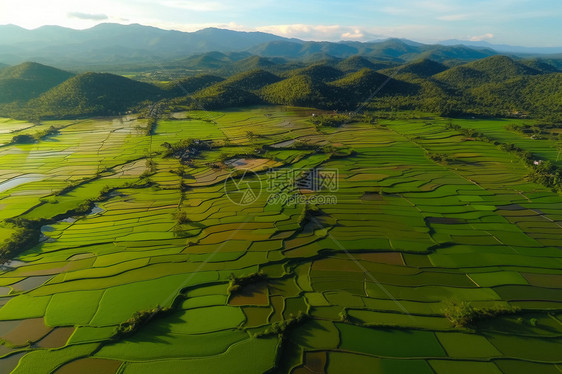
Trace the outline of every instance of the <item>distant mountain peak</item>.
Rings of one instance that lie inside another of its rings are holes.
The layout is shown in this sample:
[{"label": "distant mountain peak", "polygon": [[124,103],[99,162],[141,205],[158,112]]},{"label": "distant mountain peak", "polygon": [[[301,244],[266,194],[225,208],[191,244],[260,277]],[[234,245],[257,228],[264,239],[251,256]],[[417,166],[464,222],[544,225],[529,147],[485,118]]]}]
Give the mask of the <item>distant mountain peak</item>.
[{"label": "distant mountain peak", "polygon": [[[429,58],[438,62],[455,61],[455,64],[478,59],[501,53],[491,49],[498,47],[484,42],[479,45],[467,43],[455,46],[447,45],[428,45],[406,39],[394,38],[365,43],[356,41],[316,42],[285,38],[281,36],[257,31],[237,31],[215,27],[210,27],[194,32],[184,32],[134,24],[101,23],[89,29],[77,30],[56,26],[46,26],[33,30],[27,30],[15,25],[0,26],[0,61],[13,65],[31,59],[39,62],[83,70],[84,66],[92,65],[96,66],[142,64],[154,63],[154,59],[171,61],[216,51],[222,53],[246,53],[245,58],[254,55],[271,58],[298,59],[306,63],[323,59],[335,65],[342,59],[357,55],[367,57],[373,61],[383,61],[401,63],[421,58]],[[364,61],[354,68],[348,67],[347,71],[370,66]]]},{"label": "distant mountain peak", "polygon": [[488,41],[475,41],[454,39],[450,39],[439,42],[439,44],[451,46],[462,45],[474,48],[486,48],[491,49],[498,52],[520,54],[553,54],[562,53],[562,46],[556,47],[538,47],[516,46],[504,44],[494,44]]}]

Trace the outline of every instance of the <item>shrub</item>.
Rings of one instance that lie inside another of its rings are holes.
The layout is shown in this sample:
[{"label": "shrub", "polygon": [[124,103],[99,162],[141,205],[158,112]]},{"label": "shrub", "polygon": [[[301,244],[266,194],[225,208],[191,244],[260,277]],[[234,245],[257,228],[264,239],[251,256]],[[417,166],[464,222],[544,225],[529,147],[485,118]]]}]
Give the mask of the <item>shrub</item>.
[{"label": "shrub", "polygon": [[149,118],[147,122],[147,124],[146,128],[143,129],[146,136],[149,136],[154,135],[158,122],[156,118]]},{"label": "shrub", "polygon": [[165,149],[162,154],[163,157],[172,157],[170,156],[181,157],[187,153],[193,156],[201,151],[205,150],[209,150],[211,146],[210,142],[194,139],[184,139],[172,144],[167,142],[166,142],[161,145]]},{"label": "shrub", "polygon": [[174,213],[174,217],[179,225],[190,223],[191,221],[187,216],[186,212],[181,210],[179,210]]},{"label": "shrub", "polygon": [[4,263],[8,262],[22,252],[32,247],[38,243],[41,235],[41,226],[45,223],[40,220],[30,220],[17,218],[11,221],[7,219],[7,222],[14,224],[17,228],[16,232],[9,238],[0,243],[0,263]]},{"label": "shrub", "polygon": [[494,318],[503,315],[514,314],[520,311],[520,308],[509,306],[498,305],[488,308],[475,308],[470,302],[464,301],[457,302],[455,301],[447,301],[442,311],[445,317],[456,327],[468,327],[480,320]]},{"label": "shrub", "polygon": [[12,138],[11,143],[16,144],[31,144],[36,142],[36,138],[34,136],[27,134],[20,134],[22,135],[17,135]]},{"label": "shrub", "polygon": [[145,164],[147,172],[154,173],[157,171],[157,165],[155,161],[151,158],[147,158]]},{"label": "shrub", "polygon": [[297,316],[291,315],[286,319],[280,321],[274,322],[271,326],[267,328],[263,331],[255,334],[254,337],[258,338],[262,337],[266,337],[272,335],[278,335],[282,336],[289,330],[296,327],[296,326],[309,319],[310,315],[299,310]]},{"label": "shrub", "polygon": [[139,328],[147,324],[151,320],[156,317],[170,312],[171,308],[157,306],[157,307],[151,309],[135,312],[131,318],[130,317],[127,321],[120,323],[113,337],[114,339],[129,336],[137,332]]},{"label": "shrub", "polygon": [[334,114],[332,115],[319,115],[311,118],[311,122],[318,127],[324,126],[331,127],[339,127],[346,123],[351,122],[352,118],[350,115]]},{"label": "shrub", "polygon": [[50,136],[56,135],[60,132],[59,131],[56,127],[52,126],[49,127],[49,128],[45,130],[39,131],[34,135],[35,140],[39,141],[40,140]]},{"label": "shrub", "polygon": [[238,277],[231,273],[229,285],[227,291],[230,295],[231,294],[240,290],[245,286],[250,284],[259,282],[267,279],[267,275],[263,272],[259,272],[245,275]]},{"label": "shrub", "polygon": [[442,153],[438,153],[426,152],[426,157],[438,163],[448,164],[449,163],[452,161],[448,156],[447,154]]}]

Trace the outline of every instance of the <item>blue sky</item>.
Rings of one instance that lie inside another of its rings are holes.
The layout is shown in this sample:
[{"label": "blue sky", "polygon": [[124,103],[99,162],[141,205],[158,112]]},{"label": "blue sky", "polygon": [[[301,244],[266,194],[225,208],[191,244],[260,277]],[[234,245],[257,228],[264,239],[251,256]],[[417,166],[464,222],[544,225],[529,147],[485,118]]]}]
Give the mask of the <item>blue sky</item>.
[{"label": "blue sky", "polygon": [[351,0],[347,1],[333,0],[213,0],[207,1],[175,0],[0,0],[0,24],[13,24],[32,29],[44,25],[58,25],[75,28],[87,28],[101,22],[136,23],[164,28],[191,31],[212,26],[247,31],[256,30],[309,40],[356,40],[363,41],[389,37],[401,37],[423,42],[433,42],[449,39],[455,39],[479,41],[484,40],[497,44],[507,44],[527,46],[562,46],[562,0]]}]

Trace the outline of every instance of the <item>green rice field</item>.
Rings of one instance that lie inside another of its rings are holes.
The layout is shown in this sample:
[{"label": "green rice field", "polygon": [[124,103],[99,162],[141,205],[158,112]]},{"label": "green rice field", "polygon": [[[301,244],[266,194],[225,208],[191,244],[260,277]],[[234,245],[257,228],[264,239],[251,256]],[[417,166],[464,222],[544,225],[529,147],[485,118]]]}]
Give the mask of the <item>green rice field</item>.
[{"label": "green rice field", "polygon": [[[521,120],[450,119],[435,117],[347,123],[337,128],[317,128],[309,120],[315,109],[270,106],[219,112],[185,112],[160,120],[151,136],[142,131],[145,121],[134,116],[45,122],[40,125],[0,118],[0,239],[11,240],[26,222],[40,222],[41,241],[0,267],[0,373],[28,374],[243,373],[457,373],[562,373],[562,197],[543,186],[528,181],[528,167],[515,155],[491,143],[467,137],[447,123],[474,129],[502,143],[510,143],[560,165],[556,141],[535,139],[505,128]],[[300,188],[284,175],[304,170],[336,170],[335,188],[316,191]],[[175,157],[165,157],[165,143],[173,144],[183,139],[197,139],[212,145],[186,163]],[[467,305],[478,310],[509,312],[486,315],[470,324],[456,325],[446,315],[451,305]],[[11,144],[13,135],[30,133],[50,126],[59,128],[59,134],[33,144]],[[240,181],[258,186],[251,200],[235,200]],[[447,154],[448,162],[435,162],[428,154]],[[131,334],[122,329],[136,317],[139,321]],[[284,201],[270,198],[280,193],[301,199]],[[145,321],[138,316],[148,310],[151,316]]]}]

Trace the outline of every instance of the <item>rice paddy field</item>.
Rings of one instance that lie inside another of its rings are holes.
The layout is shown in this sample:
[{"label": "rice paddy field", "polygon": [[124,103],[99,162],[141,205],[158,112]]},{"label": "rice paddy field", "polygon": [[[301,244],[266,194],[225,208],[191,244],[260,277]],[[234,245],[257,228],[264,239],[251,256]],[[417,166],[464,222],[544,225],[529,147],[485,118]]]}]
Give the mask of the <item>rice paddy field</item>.
[{"label": "rice paddy field", "polygon": [[[2,266],[0,276],[0,373],[94,373],[98,374],[163,373],[459,373],[561,373],[562,365],[562,198],[544,187],[527,181],[528,168],[513,154],[446,128],[450,121],[557,162],[556,142],[532,139],[506,129],[514,121],[452,120],[441,118],[381,120],[375,124],[354,122],[335,128],[316,128],[310,121],[313,109],[285,107],[259,107],[229,111],[180,113],[159,122],[151,136],[142,131],[143,121],[134,116],[46,122],[39,125],[1,118],[0,122],[0,239],[10,239],[18,229],[15,218],[42,222],[40,243]],[[283,175],[302,170],[335,170],[337,188],[314,191],[300,188]],[[470,326],[454,326],[444,314],[451,302],[485,310],[509,309],[514,312],[480,319]],[[164,144],[190,138],[213,144],[186,164],[174,157],[163,157]],[[33,144],[10,144],[13,135],[32,133],[52,125],[60,129],[57,135]],[[261,186],[249,201],[232,199],[242,180]],[[159,309],[128,335],[119,333],[134,314]],[[299,196],[302,200],[271,200],[273,193]],[[427,154],[445,154],[453,161],[439,164]],[[85,214],[79,207],[90,204]]]}]

